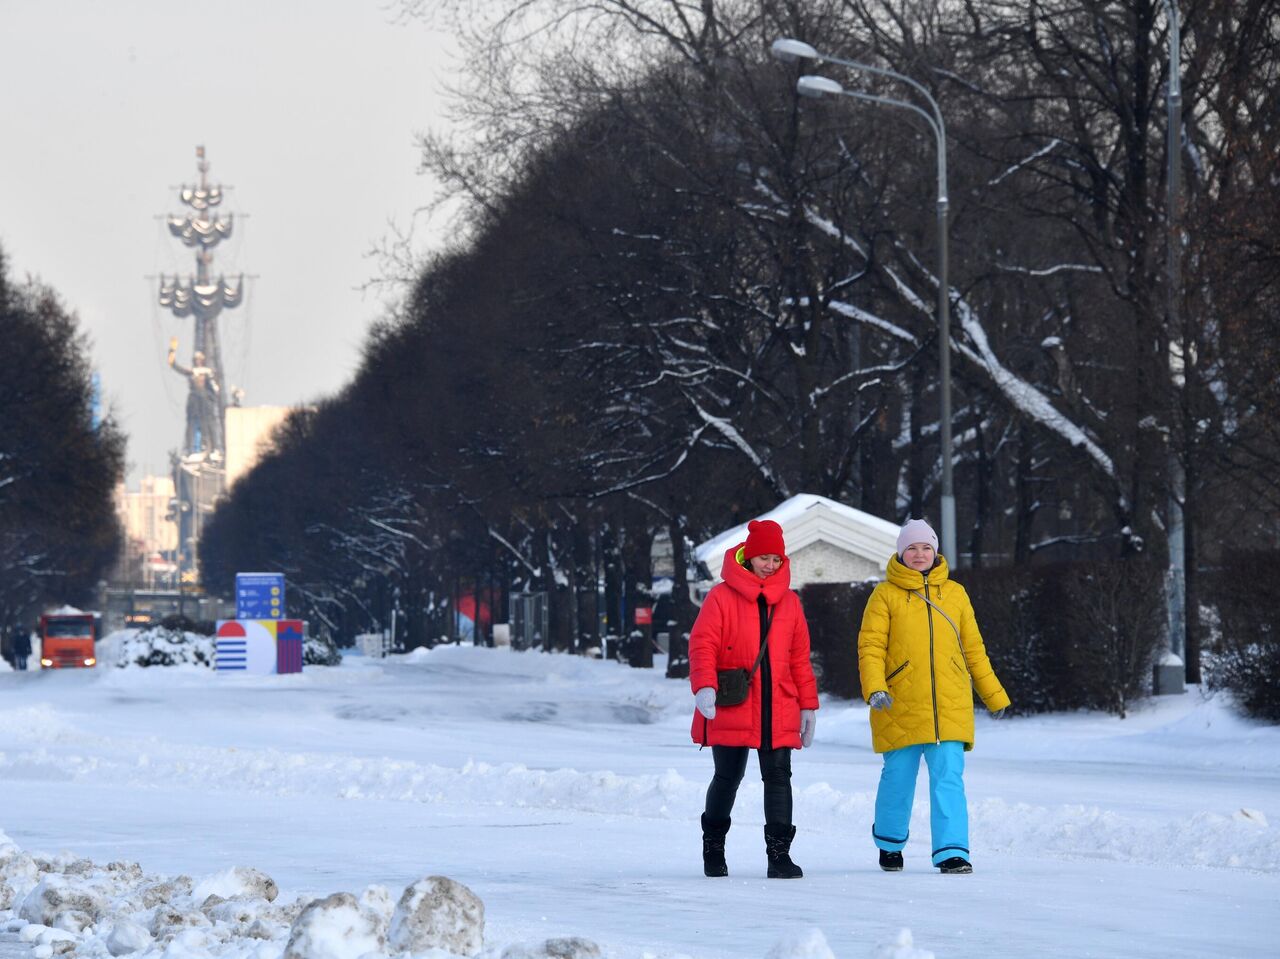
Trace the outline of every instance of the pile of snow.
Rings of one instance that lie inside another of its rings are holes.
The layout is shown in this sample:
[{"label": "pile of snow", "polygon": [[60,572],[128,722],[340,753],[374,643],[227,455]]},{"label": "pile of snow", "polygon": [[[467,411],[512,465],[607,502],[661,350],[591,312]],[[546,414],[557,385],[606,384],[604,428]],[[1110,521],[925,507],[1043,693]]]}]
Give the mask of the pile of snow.
[{"label": "pile of snow", "polygon": [[[602,947],[588,938],[576,937],[485,944],[485,905],[470,888],[445,876],[429,876],[407,886],[397,901],[385,886],[369,885],[358,894],[342,891],[320,898],[279,902],[276,882],[254,867],[238,866],[200,879],[148,875],[134,862],[111,862],[104,866],[66,853],[51,858],[28,854],[0,830],[0,929],[31,946],[33,959],[66,955],[152,959],[386,959],[417,957],[442,959],[601,959]],[[767,952],[764,959],[837,959],[821,930],[811,928],[787,934]],[[914,948],[910,929],[902,929],[894,938],[874,944],[871,959],[934,959],[934,953]]]},{"label": "pile of snow", "polygon": [[191,632],[155,626],[142,629],[131,629],[114,633],[98,646],[99,658],[120,668],[135,666],[186,666],[212,669],[214,663],[215,641],[213,637]]},{"label": "pile of snow", "polygon": [[343,891],[321,898],[280,903],[276,883],[257,869],[240,866],[200,879],[147,875],[136,862],[111,862],[105,866],[67,854],[49,858],[29,855],[0,830],[0,924],[31,947],[34,959],[70,954],[96,957],[258,959],[374,959],[381,956],[490,957],[497,959],[587,959],[602,955],[599,946],[587,939],[563,938],[485,948],[483,903],[468,887],[445,876],[428,876],[408,886],[396,902],[385,887],[371,884],[358,895]]}]

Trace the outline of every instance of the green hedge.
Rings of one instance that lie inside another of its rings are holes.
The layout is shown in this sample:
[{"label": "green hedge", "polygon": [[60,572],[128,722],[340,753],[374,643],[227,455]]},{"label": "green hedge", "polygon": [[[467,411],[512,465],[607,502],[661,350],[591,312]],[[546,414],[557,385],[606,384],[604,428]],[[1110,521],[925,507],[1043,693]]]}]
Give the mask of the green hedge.
[{"label": "green hedge", "polygon": [[876,583],[872,581],[852,584],[808,584],[800,590],[802,605],[810,628],[812,657],[820,691],[829,695],[847,699],[861,699],[857,660],[857,635],[866,603]]},{"label": "green hedge", "polygon": [[1200,583],[1203,604],[1212,610],[1210,618],[1216,625],[1215,634],[1206,646],[1204,660],[1206,684],[1211,688],[1231,690],[1246,715],[1273,722],[1280,722],[1280,603],[1280,552],[1252,553],[1245,559],[1232,559],[1219,568],[1203,573]]},{"label": "green hedge", "polygon": [[[1124,717],[1132,700],[1150,693],[1153,663],[1166,635],[1162,571],[1139,559],[1123,562],[960,570],[955,578],[968,590],[995,671],[1011,697],[1013,713],[1031,713],[1085,708],[1102,709]],[[822,692],[844,698],[861,698],[855,644],[864,607],[875,584],[810,584],[800,594],[810,626],[815,667]]]}]

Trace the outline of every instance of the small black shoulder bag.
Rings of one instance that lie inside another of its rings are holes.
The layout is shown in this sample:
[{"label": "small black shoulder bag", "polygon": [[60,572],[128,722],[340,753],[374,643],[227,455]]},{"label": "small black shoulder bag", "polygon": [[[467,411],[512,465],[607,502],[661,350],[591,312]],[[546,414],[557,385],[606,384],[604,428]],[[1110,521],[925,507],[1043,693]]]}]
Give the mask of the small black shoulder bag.
[{"label": "small black shoulder bag", "polygon": [[751,679],[759,668],[767,649],[767,639],[773,613],[768,607],[763,594],[758,597],[761,622],[761,640],[760,649],[753,666],[750,670],[742,667],[717,671],[717,685],[716,706],[731,706],[743,703],[748,697]]}]

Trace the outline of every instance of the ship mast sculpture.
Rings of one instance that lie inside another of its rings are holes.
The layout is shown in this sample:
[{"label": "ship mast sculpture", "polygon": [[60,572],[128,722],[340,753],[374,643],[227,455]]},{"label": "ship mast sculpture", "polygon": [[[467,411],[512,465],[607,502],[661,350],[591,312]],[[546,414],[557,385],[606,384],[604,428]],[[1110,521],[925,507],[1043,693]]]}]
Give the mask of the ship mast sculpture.
[{"label": "ship mast sculpture", "polygon": [[225,487],[225,420],[226,398],[218,326],[220,312],[240,305],[243,295],[243,274],[231,283],[222,275],[212,278],[213,249],[232,234],[234,217],[230,214],[224,219],[217,210],[223,199],[222,186],[208,183],[209,166],[202,145],[196,149],[199,184],[182,187],[179,195],[188,212],[167,218],[170,233],[195,252],[196,272],[184,278],[160,276],[159,304],[181,319],[194,318],[194,340],[190,366],[177,361],[178,337],[170,339],[167,365],[188,380],[188,391],[183,449],[173,457],[176,496],[176,519],[179,530],[179,570],[182,583],[198,583],[198,546],[202,528]]}]

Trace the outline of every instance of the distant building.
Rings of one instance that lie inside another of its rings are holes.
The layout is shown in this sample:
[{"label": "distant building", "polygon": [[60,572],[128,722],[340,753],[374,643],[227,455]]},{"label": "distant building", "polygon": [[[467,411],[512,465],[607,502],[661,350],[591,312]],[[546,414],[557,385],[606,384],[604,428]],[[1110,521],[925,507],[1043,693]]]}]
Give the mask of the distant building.
[{"label": "distant building", "polygon": [[176,581],[178,530],[173,518],[175,488],[172,476],[147,475],[141,478],[137,492],[128,490],[123,482],[117,485],[115,497],[117,513],[125,534],[125,555],[122,560],[126,578],[138,578],[144,588],[160,588],[170,586]]},{"label": "distant building", "polygon": [[[887,560],[896,551],[897,524],[816,494],[798,494],[756,518],[773,520],[782,527],[791,567],[791,585],[797,589],[809,583],[852,582],[883,578]],[[696,557],[718,581],[724,551],[747,538],[747,524],[743,523],[721,533],[696,547]]]},{"label": "distant building", "polygon": [[248,472],[270,448],[272,431],[280,424],[294,408],[283,406],[258,406],[248,407],[230,406],[225,412],[226,454],[226,490],[231,490],[239,477]]}]

